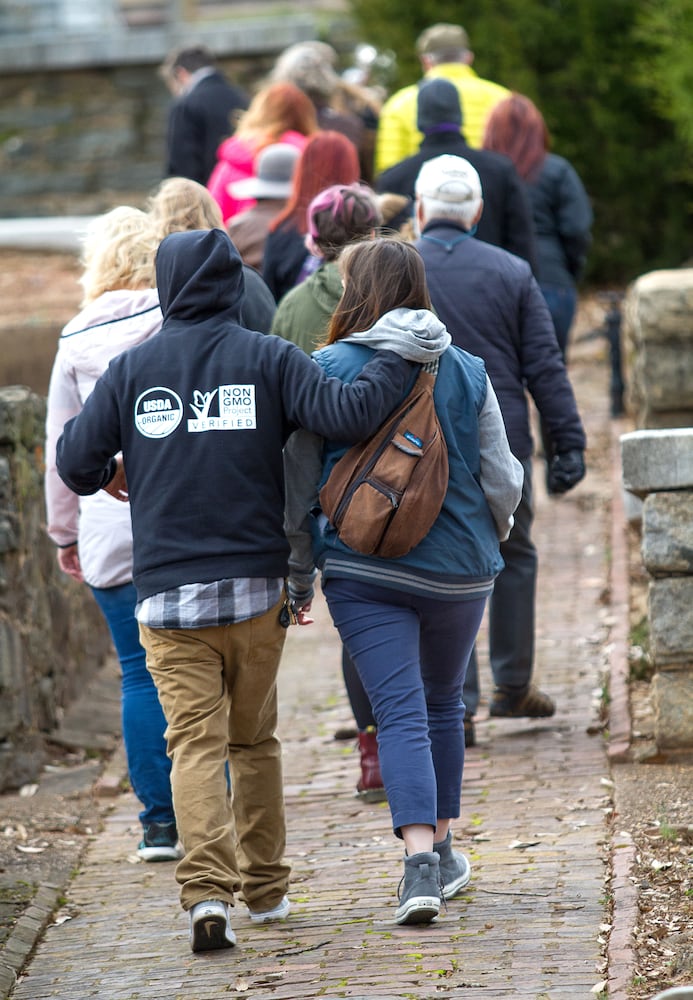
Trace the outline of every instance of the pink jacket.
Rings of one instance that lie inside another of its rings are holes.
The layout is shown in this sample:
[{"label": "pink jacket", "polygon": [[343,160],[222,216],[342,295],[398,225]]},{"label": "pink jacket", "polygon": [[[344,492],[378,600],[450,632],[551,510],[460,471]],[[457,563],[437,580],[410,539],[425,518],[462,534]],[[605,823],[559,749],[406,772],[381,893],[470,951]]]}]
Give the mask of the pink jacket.
[{"label": "pink jacket", "polygon": [[[228,190],[230,184],[240,180],[255,176],[255,157],[260,150],[252,147],[246,140],[232,136],[220,144],[217,153],[217,162],[207,183],[207,188],[220,206],[225,222],[235,215],[255,205],[255,199],[235,199]],[[302,151],[307,141],[307,136],[292,130],[287,130],[275,141],[279,143],[288,143]]]},{"label": "pink jacket", "polygon": [[129,504],[115,499],[102,490],[92,496],[78,497],[58,477],[55,460],[56,444],[66,422],[80,412],[95,383],[112,358],[155,334],[161,326],[162,318],[156,289],[138,291],[118,290],[105,293],[88,305],[68,323],[62,331],[49,385],[46,424],[45,487],[48,534],[58,546],[64,547],[78,542],[81,568],[86,582],[95,587],[109,587],[129,582],[132,578],[132,540]]}]

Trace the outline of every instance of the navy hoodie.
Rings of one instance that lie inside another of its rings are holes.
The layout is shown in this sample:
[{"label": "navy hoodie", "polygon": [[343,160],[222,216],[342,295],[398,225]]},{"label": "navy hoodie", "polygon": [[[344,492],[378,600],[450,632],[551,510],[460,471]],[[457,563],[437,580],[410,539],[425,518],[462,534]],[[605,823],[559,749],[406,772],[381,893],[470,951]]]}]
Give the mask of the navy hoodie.
[{"label": "navy hoodie", "polygon": [[289,547],[283,531],[284,490],[282,448],[290,433],[300,425],[327,438],[351,444],[371,434],[405,394],[413,367],[391,352],[379,352],[351,386],[328,376],[293,343],[239,326],[243,289],[242,261],[228,236],[220,230],[172,233],[161,243],[156,262],[157,283],[164,320],[160,333],[114,359],[98,382],[80,414],[67,423],[57,446],[57,468],[65,483],[78,494],[92,494],[108,483],[115,473],[114,456],[122,450],[130,497],[134,545],[133,579],[140,599],[184,584],[236,577],[279,577],[287,575]]}]

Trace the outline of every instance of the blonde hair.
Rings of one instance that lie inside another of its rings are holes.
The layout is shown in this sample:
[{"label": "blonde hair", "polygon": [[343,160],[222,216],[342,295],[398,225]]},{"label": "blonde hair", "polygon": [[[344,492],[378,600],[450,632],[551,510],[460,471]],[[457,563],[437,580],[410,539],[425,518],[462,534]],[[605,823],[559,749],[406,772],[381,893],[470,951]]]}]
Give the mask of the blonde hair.
[{"label": "blonde hair", "polygon": [[82,306],[92,302],[105,292],[121,289],[155,288],[155,256],[159,242],[148,214],[138,209],[127,206],[120,206],[92,221],[86,232],[82,247],[81,259],[83,272],[79,280],[84,292]]},{"label": "blonde hair", "polygon": [[148,210],[159,242],[170,233],[190,230],[225,229],[222,215],[218,203],[204,186],[193,180],[182,177],[174,177],[163,181],[148,202]]}]

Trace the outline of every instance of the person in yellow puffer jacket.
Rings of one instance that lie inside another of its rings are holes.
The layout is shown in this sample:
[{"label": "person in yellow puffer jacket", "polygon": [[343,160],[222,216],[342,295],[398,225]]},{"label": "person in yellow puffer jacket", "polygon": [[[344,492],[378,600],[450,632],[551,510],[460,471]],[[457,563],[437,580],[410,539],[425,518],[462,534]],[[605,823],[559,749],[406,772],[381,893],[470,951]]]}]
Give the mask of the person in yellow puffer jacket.
[{"label": "person in yellow puffer jacket", "polygon": [[[480,149],[486,120],[493,107],[509,95],[508,89],[494,82],[480,78],[471,67],[474,58],[465,29],[458,25],[439,23],[428,28],[417,38],[416,47],[426,79],[441,77],[451,81],[458,88],[463,115],[465,139],[470,146]],[[417,126],[417,100],[419,83],[404,87],[396,92],[386,101],[381,110],[376,141],[375,168],[377,174],[417,152],[423,137]]]}]

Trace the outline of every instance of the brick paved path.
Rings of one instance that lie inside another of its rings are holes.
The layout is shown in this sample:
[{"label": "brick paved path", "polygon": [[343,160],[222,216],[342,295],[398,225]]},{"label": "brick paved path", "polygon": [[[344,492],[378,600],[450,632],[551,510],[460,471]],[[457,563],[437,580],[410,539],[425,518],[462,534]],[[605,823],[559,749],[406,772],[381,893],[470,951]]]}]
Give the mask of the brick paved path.
[{"label": "brick paved path", "polygon": [[[516,998],[534,1000],[584,999],[602,978],[600,928],[606,917],[608,766],[602,737],[587,732],[596,717],[609,612],[601,603],[606,586],[610,476],[595,468],[574,492],[557,502],[545,499],[538,466],[536,537],[540,555],[536,679],[559,703],[555,719],[535,721],[479,719],[479,745],[467,753],[461,818],[453,829],[457,846],[469,853],[474,873],[465,897],[451,901],[435,925],[424,928],[396,926],[393,920],[403,850],[391,833],[386,805],[362,805],[353,795],[358,768],[354,746],[333,740],[335,729],[350,718],[339,672],[338,644],[322,599],[316,601],[316,626],[291,632],[281,678],[281,732],[284,748],[292,913],[287,924],[252,926],[241,903],[233,919],[239,945],[231,951],[191,955],[186,916],[180,909],[171,865],[136,864],[137,804],[131,793],[120,796],[70,886],[67,902],[48,929],[11,995],[14,1000],[53,998],[118,1000],[210,1000],[234,994],[280,1000],[324,997],[379,998]],[[571,369],[595,460],[608,451],[607,376],[602,363],[587,352]],[[482,668],[482,683],[489,692],[489,672]]]}]

